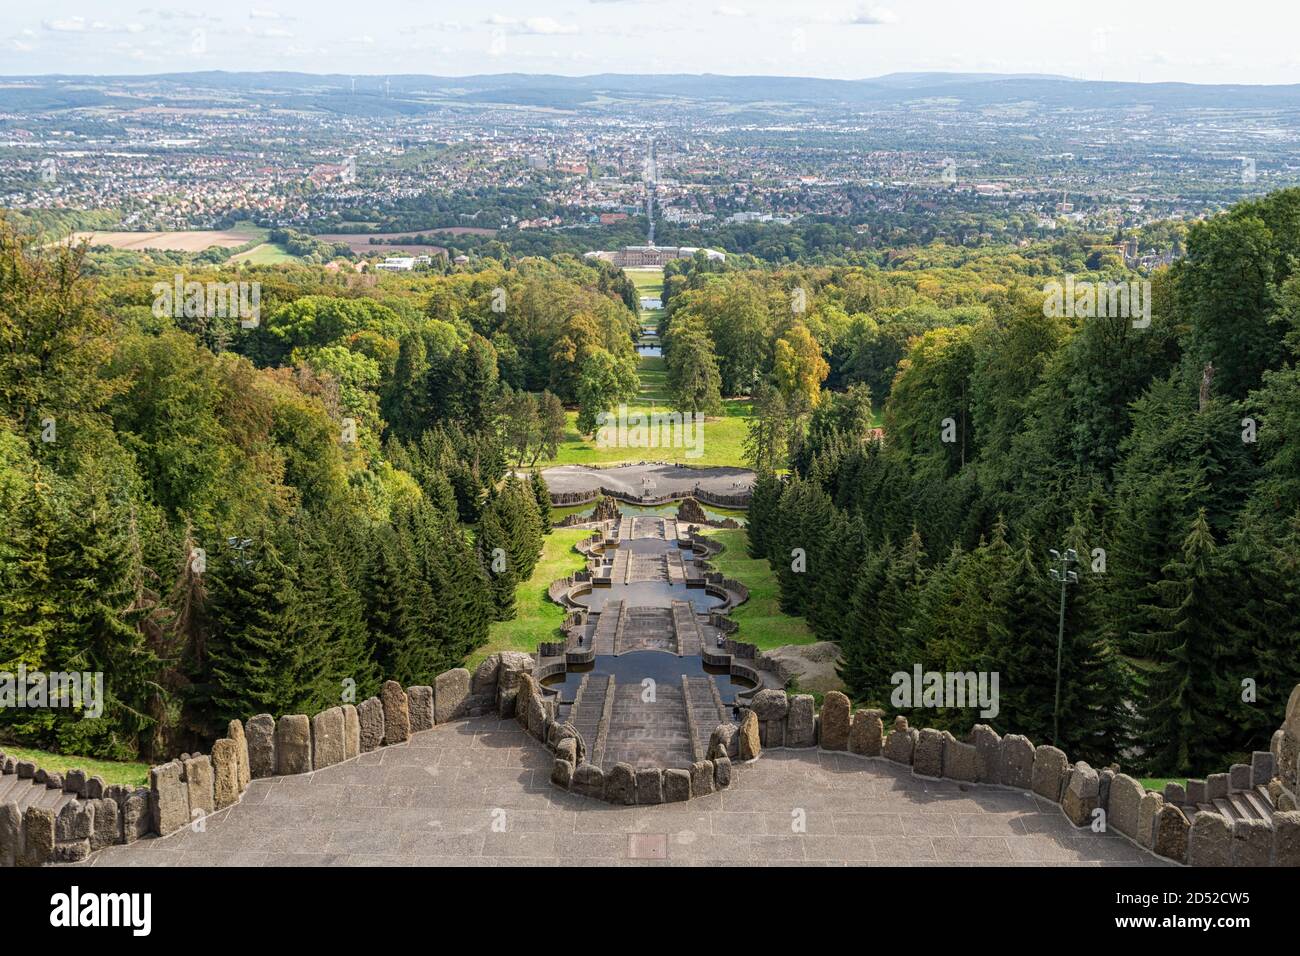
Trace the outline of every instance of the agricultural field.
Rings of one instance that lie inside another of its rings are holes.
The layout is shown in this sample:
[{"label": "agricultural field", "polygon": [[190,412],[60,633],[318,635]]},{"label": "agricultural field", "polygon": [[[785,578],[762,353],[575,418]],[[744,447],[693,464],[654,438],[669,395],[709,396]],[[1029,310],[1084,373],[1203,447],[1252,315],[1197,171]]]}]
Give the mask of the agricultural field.
[{"label": "agricultural field", "polygon": [[92,245],[105,245],[117,249],[139,251],[150,249],[194,253],[201,252],[214,246],[225,248],[237,248],[264,236],[266,231],[250,224],[241,224],[229,230],[195,230],[164,232],[76,232],[69,238],[74,243],[87,242]]}]

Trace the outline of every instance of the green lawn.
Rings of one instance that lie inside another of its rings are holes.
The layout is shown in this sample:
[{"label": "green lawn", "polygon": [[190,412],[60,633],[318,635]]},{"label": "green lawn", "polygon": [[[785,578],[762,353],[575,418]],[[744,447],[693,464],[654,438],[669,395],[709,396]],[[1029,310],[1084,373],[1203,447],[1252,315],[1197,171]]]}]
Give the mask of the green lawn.
[{"label": "green lawn", "polygon": [[291,254],[281,246],[275,243],[264,242],[250,250],[232,257],[231,262],[246,262],[253,265],[266,265],[297,262],[300,260]]},{"label": "green lawn", "polygon": [[780,610],[778,583],[766,560],[749,558],[746,551],[748,539],[745,529],[717,529],[704,532],[724,545],[725,550],[711,561],[726,577],[736,578],[750,589],[750,599],[733,610],[728,615],[741,626],[735,638],[766,650],[784,645],[813,643],[816,639],[803,618],[787,615]]},{"label": "green lawn", "polygon": [[147,785],[149,765],[144,763],[107,761],[84,757],[64,755],[6,744],[0,744],[0,749],[17,759],[34,761],[39,768],[50,771],[64,772],[71,769],[84,769],[88,775],[99,775],[109,784],[119,784],[135,786]]},{"label": "green lawn", "polygon": [[488,643],[471,654],[465,665],[471,670],[492,653],[505,650],[521,651],[533,654],[541,641],[558,639],[565,614],[563,609],[549,600],[547,590],[552,581],[585,568],[585,559],[573,549],[578,541],[590,535],[590,529],[556,529],[544,539],[542,555],[529,580],[519,585],[516,592],[516,615],[513,620],[492,623]]},{"label": "green lawn", "polygon": [[661,297],[664,283],[662,269],[626,269],[625,272],[636,288],[638,296]]},{"label": "green lawn", "polygon": [[[606,464],[624,461],[661,460],[699,466],[744,466],[743,444],[747,434],[750,405],[747,399],[725,400],[723,415],[708,417],[703,424],[702,456],[691,458],[686,453],[692,449],[678,447],[615,447],[597,448],[594,436],[587,440],[576,429],[577,411],[569,411],[566,416],[568,425],[565,442],[561,444],[556,459],[548,465],[576,465]],[[666,374],[663,357],[642,356],[638,370],[642,386],[638,398],[628,403],[630,412],[668,412],[672,410],[667,403]]]}]

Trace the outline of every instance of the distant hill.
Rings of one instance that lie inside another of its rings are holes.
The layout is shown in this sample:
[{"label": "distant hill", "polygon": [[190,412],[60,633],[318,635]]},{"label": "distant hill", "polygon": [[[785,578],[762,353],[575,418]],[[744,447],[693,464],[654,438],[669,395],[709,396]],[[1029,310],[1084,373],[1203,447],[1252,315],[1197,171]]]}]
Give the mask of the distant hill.
[{"label": "distant hill", "polygon": [[550,109],[593,111],[626,110],[630,104],[691,105],[698,109],[790,106],[855,109],[892,108],[932,101],[973,109],[1015,103],[1033,103],[1045,108],[1300,109],[1300,84],[1263,86],[1081,81],[1062,76],[916,72],[853,80],[796,77],[671,74],[654,75],[602,74],[575,77],[554,75],[502,74],[450,77],[403,74],[386,77],[278,72],[234,73],[214,71],[144,76],[49,76],[0,78],[0,107],[8,109],[51,110],[110,105],[128,93],[134,106],[154,98],[159,102],[184,103],[188,95],[224,92],[234,99],[255,98],[258,104],[360,115],[411,114],[451,104],[497,104]]}]

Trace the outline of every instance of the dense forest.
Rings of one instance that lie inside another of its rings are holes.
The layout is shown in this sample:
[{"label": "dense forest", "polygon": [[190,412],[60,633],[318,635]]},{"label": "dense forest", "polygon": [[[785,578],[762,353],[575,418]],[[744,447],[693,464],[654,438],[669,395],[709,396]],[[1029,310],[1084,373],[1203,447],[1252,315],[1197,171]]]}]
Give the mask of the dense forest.
[{"label": "dense forest", "polygon": [[625,277],[573,259],[529,260],[468,275],[371,277],[304,267],[186,272],[185,281],[260,281],[260,315],[157,309],[155,283],[169,288],[176,277],[164,267],[89,278],[77,249],[37,249],[6,227],[0,229],[0,615],[0,671],[104,672],[106,704],[102,717],[87,718],[74,707],[0,711],[0,730],[7,738],[64,752],[114,758],[170,756],[220,732],[229,717],[307,711],[372,694],[382,679],[425,683],[486,641],[489,623],[514,615],[515,584],[530,575],[549,524],[549,495],[541,478],[515,478],[509,465],[553,453],[566,402],[600,408],[617,399],[634,360],[635,315],[628,309]]},{"label": "dense forest", "polygon": [[[746,454],[759,475],[750,516],[750,549],[778,572],[782,607],[843,648],[842,675],[856,701],[889,708],[895,671],[997,671],[1002,679],[996,729],[1052,739],[1059,600],[1049,549],[1077,552],[1077,582],[1067,584],[1059,743],[1073,756],[1172,774],[1220,771],[1229,757],[1265,745],[1300,674],[1295,652],[1300,622],[1300,191],[1245,203],[1185,231],[1185,257],[1151,277],[1151,322],[1047,315],[1043,285],[1068,273],[1093,281],[1132,280],[1111,242],[1074,237],[1027,246],[926,245],[877,251],[858,264],[771,266],[747,254],[676,261],[665,270],[662,334],[667,390],[675,407],[715,414],[725,398],[751,407]],[[598,413],[636,395],[637,290],[620,270],[573,256],[476,258],[469,269],[375,276],[311,265],[243,266],[139,257],[100,269],[79,250],[48,248],[0,225],[0,658],[0,671],[104,671],[108,706],[98,719],[66,709],[0,711],[0,735],[51,749],[113,758],[170,756],[213,736],[230,716],[307,711],[372,692],[383,678],[422,683],[484,643],[491,622],[513,616],[515,587],[533,571],[550,513],[543,480],[513,475],[551,460],[566,437],[566,407],[588,435]],[[157,292],[183,267],[185,281],[260,283],[258,317],[156,309]],[[960,732],[979,719],[973,710],[934,711],[916,719]]]},{"label": "dense forest", "polygon": [[[1009,262],[879,275],[819,270],[750,278],[687,268],[667,280],[672,325],[717,317],[711,341],[726,390],[754,381],[756,400],[748,453],[761,473],[750,514],[750,547],[779,573],[782,608],[806,616],[819,637],[842,645],[842,674],[855,699],[890,710],[895,671],[999,672],[1002,693],[996,729],[1052,740],[1060,586],[1051,576],[1051,548],[1079,556],[1066,590],[1059,743],[1071,756],[1097,763],[1117,759],[1155,774],[1214,773],[1243,751],[1266,749],[1300,671],[1300,272],[1300,190],[1241,204],[1188,230],[1186,256],[1151,279],[1152,319],[1047,317],[1042,286],[1015,281],[1028,271]],[[799,390],[782,371],[780,341],[801,325],[815,336],[828,363],[822,378],[840,391],[822,390],[812,375]],[[918,713],[917,720],[961,732],[980,719],[973,709]],[[806,312],[791,315],[787,291],[806,289]],[[872,429],[868,398],[882,417],[883,436]]]}]

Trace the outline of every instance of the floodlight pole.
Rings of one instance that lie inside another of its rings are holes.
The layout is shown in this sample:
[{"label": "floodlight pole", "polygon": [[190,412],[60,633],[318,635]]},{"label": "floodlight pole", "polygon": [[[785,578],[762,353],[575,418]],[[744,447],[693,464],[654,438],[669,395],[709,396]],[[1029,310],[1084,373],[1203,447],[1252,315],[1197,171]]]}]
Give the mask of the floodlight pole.
[{"label": "floodlight pole", "polygon": [[1054,709],[1053,720],[1053,746],[1059,746],[1059,715],[1062,659],[1066,604],[1066,591],[1068,584],[1078,582],[1077,572],[1070,570],[1070,566],[1077,563],[1077,552],[1073,549],[1067,549],[1063,554],[1054,548],[1050,552],[1054,562],[1059,563],[1059,567],[1051,567],[1050,572],[1052,579],[1061,583],[1060,597]]}]

